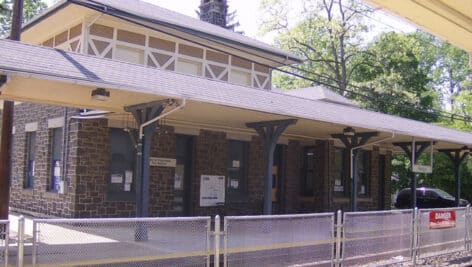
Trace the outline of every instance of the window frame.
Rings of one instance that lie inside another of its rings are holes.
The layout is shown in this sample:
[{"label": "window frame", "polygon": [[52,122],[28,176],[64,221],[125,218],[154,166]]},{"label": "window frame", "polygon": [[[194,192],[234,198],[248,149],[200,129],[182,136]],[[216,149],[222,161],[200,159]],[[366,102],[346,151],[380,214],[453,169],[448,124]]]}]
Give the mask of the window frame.
[{"label": "window frame", "polygon": [[25,134],[25,173],[23,183],[23,188],[26,189],[33,189],[34,185],[35,166],[36,150],[36,141],[37,135],[36,131],[27,131]]},{"label": "window frame", "polygon": [[[51,168],[48,180],[49,181],[48,186],[48,192],[59,192],[59,186],[58,188],[59,182],[63,179],[62,175],[63,161],[63,141],[64,127],[55,127],[50,129],[49,127],[51,144],[50,145],[50,161],[49,165]],[[56,152],[59,151],[59,155],[57,157]],[[54,182],[57,180],[57,183]]]}]

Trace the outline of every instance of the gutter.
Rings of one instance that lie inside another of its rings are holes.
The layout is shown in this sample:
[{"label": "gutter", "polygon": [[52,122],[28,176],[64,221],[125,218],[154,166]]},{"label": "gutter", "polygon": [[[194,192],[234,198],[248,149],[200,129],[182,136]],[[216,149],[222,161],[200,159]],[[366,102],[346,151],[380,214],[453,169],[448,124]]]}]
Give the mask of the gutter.
[{"label": "gutter", "polygon": [[354,179],[353,160],[353,151],[361,148],[366,147],[384,142],[385,141],[395,138],[395,132],[391,131],[391,136],[369,143],[359,146],[353,147],[350,151],[350,176],[351,180]]}]

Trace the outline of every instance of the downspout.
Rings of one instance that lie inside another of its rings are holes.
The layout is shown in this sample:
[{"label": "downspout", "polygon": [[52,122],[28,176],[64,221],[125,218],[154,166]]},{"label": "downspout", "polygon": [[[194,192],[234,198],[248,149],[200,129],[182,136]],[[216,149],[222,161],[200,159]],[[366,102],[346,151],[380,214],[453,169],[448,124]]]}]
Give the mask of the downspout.
[{"label": "downspout", "polygon": [[369,143],[359,146],[353,147],[350,151],[350,174],[351,180],[354,179],[353,161],[354,162],[353,156],[354,150],[360,149],[361,148],[366,147],[380,143],[395,138],[395,132],[392,131],[391,134],[393,134],[389,137],[384,138],[380,140],[379,140]]},{"label": "downspout", "polygon": [[187,99],[183,98],[181,103],[175,108],[154,118],[140,125],[139,130],[139,135],[138,137],[141,141],[142,139],[144,134],[143,133],[145,127],[159,120],[172,114],[173,113],[182,109],[186,106],[186,100]]}]

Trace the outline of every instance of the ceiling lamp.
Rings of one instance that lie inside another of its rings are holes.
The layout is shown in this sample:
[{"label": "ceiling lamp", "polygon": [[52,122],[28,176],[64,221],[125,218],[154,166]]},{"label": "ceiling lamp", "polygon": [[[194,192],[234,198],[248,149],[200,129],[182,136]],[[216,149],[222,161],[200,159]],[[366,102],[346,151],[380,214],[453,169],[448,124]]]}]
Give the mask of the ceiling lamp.
[{"label": "ceiling lamp", "polygon": [[104,101],[108,100],[110,96],[110,92],[103,88],[98,88],[94,90],[93,90],[91,94],[92,99],[95,100],[100,101]]}]

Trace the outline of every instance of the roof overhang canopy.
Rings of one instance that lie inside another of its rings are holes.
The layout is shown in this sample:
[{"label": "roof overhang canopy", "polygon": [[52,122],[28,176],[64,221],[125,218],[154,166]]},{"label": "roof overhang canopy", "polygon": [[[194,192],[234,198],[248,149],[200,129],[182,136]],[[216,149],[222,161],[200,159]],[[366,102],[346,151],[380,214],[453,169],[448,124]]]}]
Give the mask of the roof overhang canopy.
[{"label": "roof overhang canopy", "polygon": [[[241,133],[256,134],[253,130],[247,128],[245,123],[252,122],[297,118],[298,123],[287,128],[284,134],[284,138],[301,139],[331,139],[331,133],[341,133],[346,126],[354,127],[357,132],[377,131],[380,135],[374,140],[387,139],[379,145],[392,149],[391,142],[409,142],[414,138],[418,141],[437,141],[435,148],[459,148],[465,145],[472,146],[472,134],[411,120],[365,110],[349,106],[308,99],[201,78],[134,64],[30,45],[0,39],[0,74],[6,75],[10,78],[1,89],[1,98],[5,99],[112,111],[124,114],[124,107],[168,98],[187,99],[187,106],[182,110],[167,117],[166,121],[175,125],[208,129],[216,129]],[[110,91],[110,98],[106,101],[96,101],[91,98],[91,92],[97,88],[104,88]]]},{"label": "roof overhang canopy", "polygon": [[365,0],[376,6],[396,14],[414,23],[429,32],[469,52],[472,52],[472,1],[466,0],[377,0]]}]

